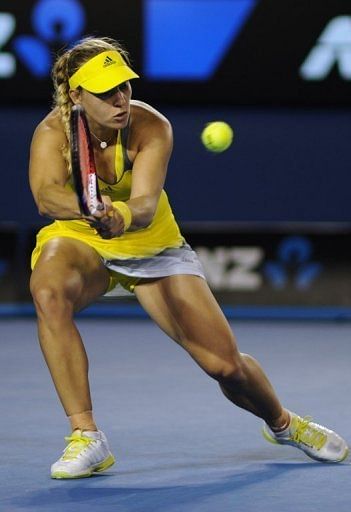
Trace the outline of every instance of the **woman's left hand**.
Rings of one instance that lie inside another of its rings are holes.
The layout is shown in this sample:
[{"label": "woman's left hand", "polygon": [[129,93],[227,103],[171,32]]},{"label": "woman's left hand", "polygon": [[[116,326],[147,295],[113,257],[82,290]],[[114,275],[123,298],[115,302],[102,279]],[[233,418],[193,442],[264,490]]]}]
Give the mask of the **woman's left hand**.
[{"label": "woman's left hand", "polygon": [[121,214],[113,206],[111,200],[109,196],[102,196],[102,198],[105,208],[99,212],[97,212],[93,215],[96,221],[90,222],[91,226],[94,227],[100,236],[105,239],[109,239],[121,236],[124,232],[124,220]]}]

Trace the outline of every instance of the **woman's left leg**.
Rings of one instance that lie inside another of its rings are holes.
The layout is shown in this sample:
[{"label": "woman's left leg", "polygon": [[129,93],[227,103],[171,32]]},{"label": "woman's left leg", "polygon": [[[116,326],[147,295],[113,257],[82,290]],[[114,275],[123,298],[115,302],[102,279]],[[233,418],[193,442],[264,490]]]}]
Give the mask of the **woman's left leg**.
[{"label": "woman's left leg", "polygon": [[283,408],[278,399],[273,388],[258,362],[250,356],[239,352],[233,333],[224,315],[212,294],[205,280],[199,277],[190,275],[176,275],[153,281],[140,283],[135,288],[136,295],[141,304],[154,320],[166,333],[186,350],[205,372],[218,381],[225,396],[238,406],[249,411],[263,419],[274,429],[284,428],[289,422],[289,413]]},{"label": "woman's left leg", "polygon": [[331,430],[311,421],[310,418],[302,418],[294,413],[290,413],[282,407],[268,379],[257,361],[250,356],[239,353],[233,334],[223,314],[204,280],[194,276],[179,275],[165,278],[152,282],[139,284],[135,290],[140,302],[162,329],[188,351],[195,360],[207,373],[218,381],[225,396],[235,404],[264,419],[267,425],[263,429],[264,438],[274,443],[290,445],[302,450],[313,459],[326,462],[341,462],[348,456],[348,446],[344,439]]}]

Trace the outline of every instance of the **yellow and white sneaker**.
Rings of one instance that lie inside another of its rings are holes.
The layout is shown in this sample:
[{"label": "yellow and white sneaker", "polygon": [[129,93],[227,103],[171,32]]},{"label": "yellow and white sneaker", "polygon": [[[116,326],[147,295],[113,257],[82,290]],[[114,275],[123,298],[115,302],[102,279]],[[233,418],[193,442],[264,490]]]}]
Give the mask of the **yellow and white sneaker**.
[{"label": "yellow and white sneaker", "polygon": [[67,479],[89,477],[96,472],[100,472],[105,470],[114,464],[115,459],[109,449],[106,437],[102,431],[87,431],[75,430],[70,437],[64,437],[68,444],[60,459],[51,466],[51,478],[58,479]]},{"label": "yellow and white sneaker", "polygon": [[273,431],[265,423],[263,427],[263,435],[267,441],[277,444],[284,444],[293,446],[305,452],[309,457],[322,462],[342,462],[348,455],[349,449],[344,439],[334,432],[325,427],[313,422],[311,417],[306,417],[302,418],[294,413],[290,412],[291,420],[289,427],[283,431],[277,433]]}]

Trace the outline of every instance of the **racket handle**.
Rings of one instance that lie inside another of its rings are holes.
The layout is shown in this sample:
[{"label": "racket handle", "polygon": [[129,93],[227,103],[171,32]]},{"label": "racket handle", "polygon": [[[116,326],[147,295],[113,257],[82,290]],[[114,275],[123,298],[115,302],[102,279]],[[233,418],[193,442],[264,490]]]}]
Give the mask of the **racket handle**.
[{"label": "racket handle", "polygon": [[102,203],[98,203],[96,206],[96,207],[91,208],[90,213],[92,215],[97,214],[95,213],[100,212],[104,210],[105,209],[105,205]]}]

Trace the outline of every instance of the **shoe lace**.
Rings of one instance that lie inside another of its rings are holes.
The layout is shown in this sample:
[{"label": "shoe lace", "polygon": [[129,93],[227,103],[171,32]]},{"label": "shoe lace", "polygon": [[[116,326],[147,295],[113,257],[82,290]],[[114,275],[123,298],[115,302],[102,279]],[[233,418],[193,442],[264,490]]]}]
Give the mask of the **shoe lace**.
[{"label": "shoe lace", "polygon": [[95,440],[87,437],[79,436],[76,435],[72,436],[68,436],[64,438],[69,444],[65,449],[63,453],[62,460],[70,460],[74,459],[84,450]]},{"label": "shoe lace", "polygon": [[317,424],[311,425],[312,417],[307,416],[303,418],[293,417],[291,429],[292,431],[292,438],[294,442],[306,444],[305,445],[319,450],[323,447],[327,440],[327,435],[320,431],[316,425]]}]

